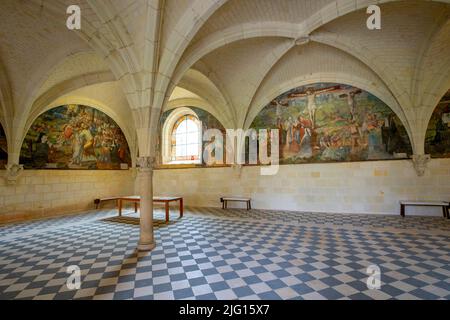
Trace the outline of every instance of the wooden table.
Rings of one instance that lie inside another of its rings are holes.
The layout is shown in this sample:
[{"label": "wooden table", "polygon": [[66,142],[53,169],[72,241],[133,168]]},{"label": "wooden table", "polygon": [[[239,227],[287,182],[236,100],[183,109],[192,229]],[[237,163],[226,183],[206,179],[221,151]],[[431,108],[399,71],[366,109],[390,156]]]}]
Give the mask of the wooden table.
[{"label": "wooden table", "polygon": [[[179,202],[180,219],[181,218],[183,217],[183,198],[181,197],[153,197],[153,202],[156,203],[163,203],[165,204],[165,208],[166,222],[169,222],[169,208],[170,202]],[[123,202],[134,202],[135,207],[135,211],[136,213],[141,199],[140,196],[128,196],[126,197],[120,197],[116,200],[118,200],[118,206],[119,216],[122,216],[122,212]]]}]

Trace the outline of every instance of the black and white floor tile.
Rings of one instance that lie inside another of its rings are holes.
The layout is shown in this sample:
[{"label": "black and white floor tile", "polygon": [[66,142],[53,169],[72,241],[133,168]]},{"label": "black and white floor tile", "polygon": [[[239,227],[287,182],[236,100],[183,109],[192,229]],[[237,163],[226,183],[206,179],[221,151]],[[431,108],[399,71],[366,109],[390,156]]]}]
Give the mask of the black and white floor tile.
[{"label": "black and white floor tile", "polygon": [[[105,210],[68,217],[0,227],[0,299],[189,299],[376,299],[450,299],[450,221],[437,217],[410,217],[323,214],[250,210],[227,210],[203,208],[187,208],[183,219],[179,219],[176,210],[171,216],[171,223],[165,224],[163,210],[156,209],[154,227],[157,246],[151,253],[136,252],[139,235],[139,227],[135,219],[117,221],[114,210]],[[381,289],[369,290],[367,284],[367,267],[375,264],[381,269]],[[67,288],[67,267],[77,265],[81,271],[81,288],[77,290]],[[131,212],[130,218],[138,216]]]}]

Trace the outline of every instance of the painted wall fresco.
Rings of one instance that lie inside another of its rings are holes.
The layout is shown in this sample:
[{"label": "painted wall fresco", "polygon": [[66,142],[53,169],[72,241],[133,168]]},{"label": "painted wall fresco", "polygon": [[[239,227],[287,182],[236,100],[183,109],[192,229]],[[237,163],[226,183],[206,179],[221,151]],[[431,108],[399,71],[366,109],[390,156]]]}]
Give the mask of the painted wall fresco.
[{"label": "painted wall fresco", "polygon": [[[206,111],[202,109],[195,107],[187,107],[194,112],[202,124],[202,133],[209,129],[217,129],[221,131],[225,137],[226,130],[220,122],[213,115]],[[157,160],[158,165],[162,165],[162,129],[166,120],[173,111],[174,110],[168,110],[162,114],[159,124],[159,133],[157,145],[157,149],[158,153]],[[204,150],[206,146],[209,142],[203,142],[202,150]],[[202,165],[206,165],[205,159],[202,159]],[[224,151],[224,159],[226,155],[226,151]]]},{"label": "painted wall fresco", "polygon": [[20,163],[27,169],[119,169],[131,166],[130,150],[125,137],[118,125],[108,116],[102,112],[91,107],[80,105],[64,105],[50,110],[38,117],[29,130],[22,146]]},{"label": "painted wall fresco", "polygon": [[293,89],[283,94],[264,107],[252,123],[251,128],[258,129],[279,129],[280,135],[280,163],[285,164],[379,160],[401,158],[411,154],[412,150],[407,133],[400,120],[388,106],[372,94],[357,88],[343,84],[325,83],[319,83]]},{"label": "painted wall fresco", "polygon": [[5,164],[6,166],[8,158],[7,149],[7,142],[6,135],[3,128],[1,124],[0,125],[0,170],[5,169]]},{"label": "painted wall fresco", "polygon": [[446,158],[450,157],[450,90],[449,90],[440,101],[433,114],[428,126],[425,143],[425,152],[435,158]]}]

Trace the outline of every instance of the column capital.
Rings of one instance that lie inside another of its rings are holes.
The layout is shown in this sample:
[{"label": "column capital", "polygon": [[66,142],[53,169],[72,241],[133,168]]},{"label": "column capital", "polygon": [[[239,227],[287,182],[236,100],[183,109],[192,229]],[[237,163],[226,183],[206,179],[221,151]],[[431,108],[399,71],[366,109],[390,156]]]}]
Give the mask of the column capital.
[{"label": "column capital", "polygon": [[413,155],[412,158],[413,164],[417,174],[419,177],[424,176],[427,166],[428,162],[431,160],[431,156],[430,155],[420,154],[416,154],[418,155]]},{"label": "column capital", "polygon": [[16,184],[18,179],[23,172],[24,169],[22,165],[14,163],[10,164],[8,164],[5,166],[6,170],[4,177],[6,179],[7,183],[12,185]]},{"label": "column capital", "polygon": [[141,172],[146,172],[153,171],[154,166],[155,166],[156,159],[157,158],[148,156],[149,157],[139,157],[137,162],[138,166],[138,171]]}]

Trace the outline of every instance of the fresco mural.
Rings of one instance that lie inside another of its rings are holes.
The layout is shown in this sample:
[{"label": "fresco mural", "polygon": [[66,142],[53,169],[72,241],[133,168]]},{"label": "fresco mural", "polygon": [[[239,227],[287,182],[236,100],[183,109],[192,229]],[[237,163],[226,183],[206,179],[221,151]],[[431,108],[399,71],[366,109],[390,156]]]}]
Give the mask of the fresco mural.
[{"label": "fresco mural", "polygon": [[22,146],[20,163],[24,165],[25,169],[123,169],[131,166],[130,150],[125,137],[118,125],[108,116],[102,112],[88,106],[78,105],[65,105],[51,109],[37,118],[29,130]]},{"label": "fresco mural", "polygon": [[433,158],[446,158],[450,157],[450,91],[449,89],[441,100],[435,110],[429,123],[426,135],[425,148],[426,154],[430,154]]},{"label": "fresco mural", "polygon": [[388,106],[372,94],[349,85],[329,83],[318,83],[293,89],[283,94],[264,107],[252,123],[251,128],[258,129],[279,129],[280,157],[280,163],[285,164],[379,160],[402,158],[408,157],[412,152],[408,135],[400,120]]},{"label": "fresco mural", "polygon": [[[202,109],[195,107],[187,107],[194,112],[202,124],[202,133],[209,129],[217,129],[221,131],[225,138],[226,130],[223,126],[213,115],[206,111]],[[157,145],[157,149],[158,154],[157,159],[157,164],[160,165],[162,164],[162,139],[161,135],[164,124],[168,117],[174,110],[168,110],[162,114],[159,124],[159,133]],[[206,146],[209,142],[203,142],[202,150],[204,150]],[[206,165],[205,159],[203,159],[203,164],[201,165]],[[226,155],[226,151],[224,151],[224,159]]]},{"label": "fresco mural", "polygon": [[5,164],[6,166],[8,158],[7,149],[7,142],[6,135],[3,128],[1,124],[0,125],[0,170],[6,169],[5,168]]}]

